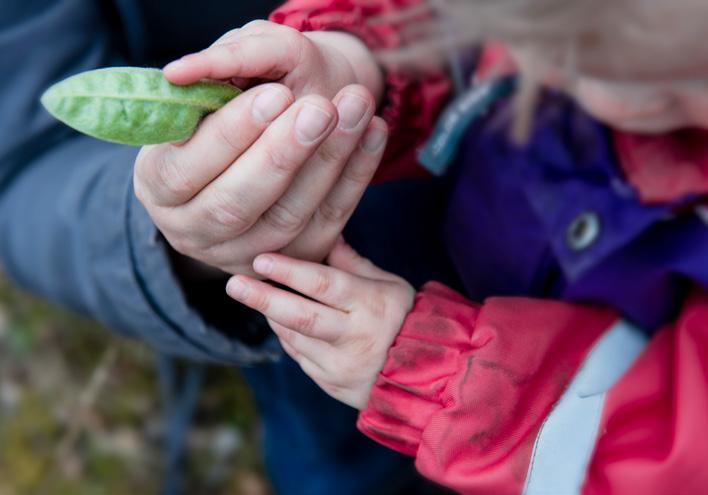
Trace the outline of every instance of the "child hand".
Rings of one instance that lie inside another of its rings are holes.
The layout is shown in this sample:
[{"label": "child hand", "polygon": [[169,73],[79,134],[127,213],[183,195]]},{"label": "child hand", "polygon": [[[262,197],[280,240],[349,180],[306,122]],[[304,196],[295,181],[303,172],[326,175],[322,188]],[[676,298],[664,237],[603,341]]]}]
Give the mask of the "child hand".
[{"label": "child hand", "polygon": [[367,88],[377,100],[381,98],[383,91],[383,75],[371,51],[357,38],[344,32],[324,31],[302,33],[292,28],[268,21],[257,20],[226,33],[209,47],[199,52],[187,55],[164,67],[165,78],[176,84],[189,84],[204,78],[232,81],[238,87],[245,88],[262,81],[277,81],[287,87],[298,97],[309,94],[317,94],[330,99],[344,87],[353,84],[360,84]]},{"label": "child hand", "polygon": [[360,256],[347,244],[340,240],[334,247],[328,258],[329,266],[293,259],[279,254],[264,254],[254,260],[254,269],[258,274],[303,294],[292,293],[243,275],[234,276],[227,285],[227,292],[233,298],[265,315],[285,350],[317,384],[331,396],[357,409],[363,409],[366,405],[369,393],[379,372],[383,368],[388,351],[413,303],[415,292],[412,286],[400,277],[384,271]]}]

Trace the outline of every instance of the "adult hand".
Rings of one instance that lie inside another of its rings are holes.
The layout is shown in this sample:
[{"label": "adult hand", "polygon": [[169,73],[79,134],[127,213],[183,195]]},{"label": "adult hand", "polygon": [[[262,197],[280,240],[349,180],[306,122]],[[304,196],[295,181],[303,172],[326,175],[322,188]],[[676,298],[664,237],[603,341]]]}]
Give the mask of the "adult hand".
[{"label": "adult hand", "polygon": [[374,116],[375,104],[371,93],[359,85],[350,85],[339,91],[332,102],[322,96],[308,95],[295,102],[292,92],[283,85],[270,83],[250,89],[204,120],[194,135],[184,143],[144,146],[137,157],[134,178],[135,192],[166,239],[176,251],[188,257],[230,273],[252,273],[251,264],[255,256],[264,252],[279,251],[301,259],[320,260],[330,250],[375,172],[382,155],[387,134],[385,122]]},{"label": "adult hand", "polygon": [[185,256],[230,273],[252,273],[251,264],[256,254],[275,250],[301,259],[321,260],[331,248],[373,176],[382,155],[387,134],[385,122],[374,115],[377,94],[381,93],[381,76],[372,56],[361,42],[348,34],[328,32],[302,34],[293,29],[264,21],[256,21],[228,33],[204,51],[184,57],[165,68],[165,76],[174,83],[187,84],[203,78],[228,80],[244,87],[266,80],[278,79],[280,84],[263,84],[253,87],[207,118],[188,142],[143,147],[135,161],[135,192],[173,249]]}]

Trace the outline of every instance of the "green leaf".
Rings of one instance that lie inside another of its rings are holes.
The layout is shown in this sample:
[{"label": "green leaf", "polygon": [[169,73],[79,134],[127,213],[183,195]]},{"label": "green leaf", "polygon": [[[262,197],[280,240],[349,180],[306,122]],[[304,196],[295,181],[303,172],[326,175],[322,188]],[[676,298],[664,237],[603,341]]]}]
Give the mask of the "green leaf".
[{"label": "green leaf", "polygon": [[191,135],[202,117],[218,109],[240,93],[239,89],[226,84],[205,81],[186,86],[179,86],[169,83],[158,69],[117,67],[94,70],[77,74],[50,87],[41,98],[42,104],[54,117],[81,132],[100,139],[125,144],[137,145],[154,144],[185,139]]}]

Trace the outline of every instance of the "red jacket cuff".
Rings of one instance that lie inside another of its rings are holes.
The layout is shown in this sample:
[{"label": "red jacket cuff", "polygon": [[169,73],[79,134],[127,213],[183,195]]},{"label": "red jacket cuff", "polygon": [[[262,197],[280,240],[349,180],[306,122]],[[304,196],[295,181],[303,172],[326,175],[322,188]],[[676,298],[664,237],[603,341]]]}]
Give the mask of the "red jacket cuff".
[{"label": "red jacket cuff", "polygon": [[[419,449],[453,422],[452,417],[467,418],[461,427],[471,439],[495,427],[498,432],[479,442],[478,448],[508,442],[511,450],[520,449],[514,442],[523,437],[529,440],[520,451],[521,456],[529,455],[534,437],[544,418],[561,395],[593,344],[618,317],[611,311],[555,301],[523,298],[489,298],[483,306],[471,302],[452,290],[436,283],[428,283],[417,296],[415,303],[389,353],[387,361],[371,392],[367,408],[359,415],[358,428],[375,440],[402,453],[420,455]],[[522,422],[516,422],[514,410],[521,404],[528,406]]]},{"label": "red jacket cuff", "polygon": [[399,452],[412,456],[416,454],[422,433],[434,413],[443,407],[445,392],[449,379],[457,373],[462,354],[468,350],[471,336],[481,305],[471,303],[452,290],[440,284],[433,282],[425,285],[417,295],[413,308],[405,320],[401,330],[389,352],[387,361],[370,394],[368,406],[359,416],[357,425],[362,432],[376,441]]}]

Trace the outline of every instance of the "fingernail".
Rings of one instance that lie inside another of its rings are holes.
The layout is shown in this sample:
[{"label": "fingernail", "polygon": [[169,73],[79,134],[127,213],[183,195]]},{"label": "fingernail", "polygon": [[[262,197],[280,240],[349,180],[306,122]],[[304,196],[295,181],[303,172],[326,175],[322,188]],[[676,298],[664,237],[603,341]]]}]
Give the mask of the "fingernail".
[{"label": "fingernail", "polygon": [[227,293],[233,298],[239,300],[243,300],[248,293],[248,286],[242,281],[236,277],[232,277],[228,282],[226,288]]},{"label": "fingernail", "polygon": [[266,89],[254,99],[252,107],[253,118],[260,122],[265,123],[271,122],[285,109],[289,102],[288,98],[284,91],[274,87]]},{"label": "fingernail", "polygon": [[269,274],[271,272],[274,265],[274,261],[272,257],[268,256],[258,256],[254,262],[254,270],[259,273],[265,275]]},{"label": "fingernail", "polygon": [[367,132],[364,137],[362,144],[362,148],[366,151],[370,153],[374,153],[380,150],[386,139],[387,133],[386,131],[380,128],[376,127],[371,127]]},{"label": "fingernail", "polygon": [[350,94],[345,94],[337,104],[339,119],[339,127],[346,130],[354,128],[359,124],[368,108],[368,102],[364,99],[356,95]]},{"label": "fingernail", "polygon": [[312,104],[305,104],[299,112],[295,124],[295,133],[298,139],[305,144],[312,142],[318,139],[328,128],[333,116],[329,113]]}]

